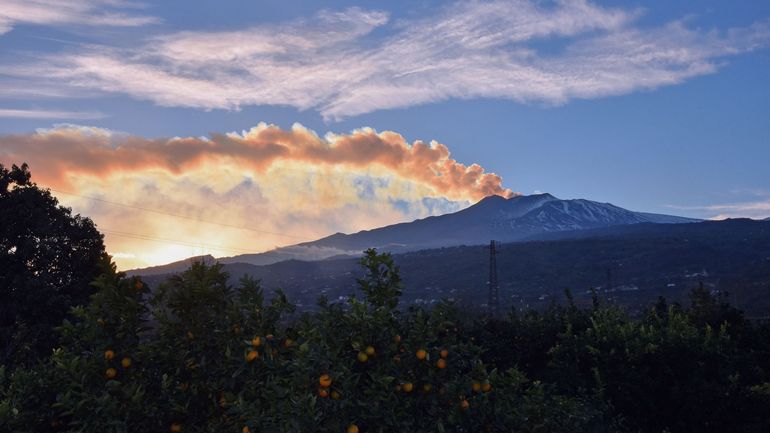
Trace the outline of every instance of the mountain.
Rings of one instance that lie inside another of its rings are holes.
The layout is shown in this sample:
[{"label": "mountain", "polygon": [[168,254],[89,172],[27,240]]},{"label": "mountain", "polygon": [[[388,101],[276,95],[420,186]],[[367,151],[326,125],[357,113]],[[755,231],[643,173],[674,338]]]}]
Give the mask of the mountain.
[{"label": "mountain", "polygon": [[135,269],[127,271],[127,275],[140,275],[144,276],[155,275],[164,275],[182,272],[190,267],[193,262],[202,262],[208,265],[216,263],[217,259],[210,255],[205,255],[201,256],[195,256],[182,260],[163,265],[144,268]]},{"label": "mountain", "polygon": [[[590,305],[592,288],[596,288],[602,298],[637,311],[664,295],[669,301],[689,302],[687,293],[702,282],[709,289],[729,292],[732,303],[740,307],[753,317],[766,316],[770,308],[770,223],[745,219],[735,219],[687,224],[667,224],[645,223],[620,225],[570,232],[550,232],[548,240],[524,241],[503,244],[497,254],[501,302],[504,308],[526,306],[539,307],[564,299],[564,288],[570,288],[577,303]],[[393,256],[405,284],[402,306],[432,304],[446,298],[456,299],[465,309],[481,308],[486,301],[486,286],[490,252],[483,246],[454,246],[397,254]],[[267,295],[277,288],[285,289],[288,298],[302,309],[312,309],[319,296],[324,295],[331,301],[340,300],[357,292],[356,279],[362,272],[355,258],[317,261],[290,260],[264,266],[236,263],[224,265],[234,285],[244,273],[260,279]],[[154,275],[145,279],[152,288],[168,276]]]},{"label": "mountain", "polygon": [[[699,220],[675,216],[630,211],[608,203],[603,203],[582,199],[561,200],[547,193],[515,197],[508,199],[495,195],[487,197],[467,208],[456,212],[349,234],[338,233],[313,241],[275,249],[267,252],[218,258],[224,264],[244,263],[254,265],[267,265],[288,260],[318,260],[359,256],[363,250],[370,248],[397,253],[460,245],[483,245],[493,239],[502,242],[511,242],[541,239],[555,233],[578,236],[580,231],[599,228],[644,223],[691,223]],[[170,269],[180,270],[189,265],[190,259],[162,266],[129,271],[130,275],[168,274]]]},{"label": "mountain", "polygon": [[656,223],[684,223],[698,221],[693,219],[673,216],[630,211],[610,204],[581,199],[561,200],[549,194],[526,195],[508,199],[495,195],[487,197],[467,208],[454,213],[430,217],[350,234],[337,233],[321,239],[263,253],[241,255],[219,259],[224,263],[248,263],[258,265],[265,265],[288,259],[317,260],[343,255],[358,255],[365,249],[373,247],[381,251],[402,252],[456,245],[479,245],[487,243],[492,239],[504,242],[531,240],[548,233],[591,229],[603,227],[651,222]]}]

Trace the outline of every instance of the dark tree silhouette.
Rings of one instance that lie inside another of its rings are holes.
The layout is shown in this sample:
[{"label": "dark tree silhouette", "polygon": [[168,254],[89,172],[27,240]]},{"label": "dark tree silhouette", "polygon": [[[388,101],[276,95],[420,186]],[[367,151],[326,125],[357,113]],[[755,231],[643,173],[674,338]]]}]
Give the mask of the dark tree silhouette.
[{"label": "dark tree silhouette", "polygon": [[90,284],[99,273],[99,265],[106,257],[102,236],[89,218],[71,214],[71,209],[60,206],[49,190],[40,188],[33,182],[27,164],[13,166],[9,169],[0,164],[0,364],[12,365],[32,361],[48,353],[56,342],[52,327],[58,326],[72,306],[86,304],[94,290]]}]

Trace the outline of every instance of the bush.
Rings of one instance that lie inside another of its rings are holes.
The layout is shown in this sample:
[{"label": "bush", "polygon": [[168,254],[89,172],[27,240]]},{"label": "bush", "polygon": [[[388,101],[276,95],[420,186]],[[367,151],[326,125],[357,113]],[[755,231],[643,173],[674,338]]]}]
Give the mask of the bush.
[{"label": "bush", "polygon": [[390,255],[368,250],[362,260],[364,276],[358,281],[364,295],[336,305],[320,299],[318,312],[298,314],[280,291],[267,302],[258,282],[245,277],[237,287],[230,287],[220,265],[194,264],[187,272],[172,278],[151,293],[141,279],[125,277],[112,266],[94,283],[97,292],[87,307],[78,307],[59,329],[63,346],[35,367],[8,372],[0,367],[0,422],[8,431],[133,432],[597,432],[769,431],[765,410],[770,400],[766,344],[739,339],[767,337],[769,327],[752,325],[733,313],[723,317],[740,322],[741,334],[731,334],[729,320],[714,328],[714,313],[704,320],[702,305],[714,305],[700,292],[697,305],[689,310],[660,303],[641,320],[632,319],[616,307],[596,305],[590,310],[580,310],[571,304],[494,321],[468,319],[453,305],[445,302],[430,310],[396,308],[403,287]]},{"label": "bush", "polygon": [[88,308],[76,308],[60,329],[64,346],[38,367],[14,372],[3,391],[0,419],[14,431],[95,431],[140,432],[163,431],[342,432],[355,425],[360,431],[523,431],[584,430],[601,414],[589,408],[586,401],[555,395],[542,383],[531,383],[515,367],[500,373],[481,362],[482,349],[469,338],[454,307],[446,303],[430,311],[414,310],[405,314],[396,309],[402,283],[389,255],[378,255],[371,249],[361,262],[367,272],[360,282],[365,298],[352,298],[346,305],[322,303],[320,312],[290,318],[294,309],[280,292],[267,305],[257,282],[245,278],[237,289],[230,288],[219,265],[194,264],[190,270],[166,282],[152,296],[140,279],[124,277],[112,267],[94,283],[98,290]]}]

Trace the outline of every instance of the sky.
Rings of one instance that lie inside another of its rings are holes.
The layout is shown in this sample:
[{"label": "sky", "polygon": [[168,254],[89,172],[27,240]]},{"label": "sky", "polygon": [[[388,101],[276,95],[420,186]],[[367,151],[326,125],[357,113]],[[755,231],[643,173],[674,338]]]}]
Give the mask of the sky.
[{"label": "sky", "polygon": [[0,164],[29,162],[34,179],[75,211],[91,217],[104,233],[108,250],[122,269],[159,264],[199,254],[229,256],[459,210],[492,193],[507,196],[548,192],[560,198],[585,198],[637,210],[703,218],[770,217],[770,1],[534,1],[263,1],[0,0]]}]

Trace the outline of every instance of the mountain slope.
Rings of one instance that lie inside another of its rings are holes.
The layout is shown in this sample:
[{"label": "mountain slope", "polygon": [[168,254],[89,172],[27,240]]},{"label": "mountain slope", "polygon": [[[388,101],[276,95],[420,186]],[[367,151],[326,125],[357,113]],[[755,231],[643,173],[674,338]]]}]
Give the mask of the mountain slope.
[{"label": "mountain slope", "polygon": [[[563,288],[571,288],[577,302],[591,303],[590,287],[597,288],[602,297],[635,309],[653,302],[661,295],[687,303],[687,292],[701,282],[711,289],[729,291],[733,302],[754,316],[766,315],[770,308],[770,223],[745,219],[685,224],[663,224],[645,223],[613,226],[579,231],[580,238],[559,239],[568,232],[550,232],[552,240],[508,243],[502,245],[497,256],[502,306],[543,306],[554,300],[563,299]],[[444,298],[455,298],[464,308],[471,309],[485,304],[489,252],[482,246],[459,246],[395,254],[393,259],[400,268],[405,286],[403,301],[405,305],[433,303]],[[312,308],[321,294],[333,301],[357,292],[356,279],[362,272],[355,258],[306,262],[294,260],[261,266],[238,263],[225,265],[234,283],[245,273],[260,279],[267,294],[276,288],[284,289],[292,302],[298,303],[301,308]],[[147,281],[153,287],[166,277],[152,276]]]},{"label": "mountain slope", "polygon": [[384,251],[401,252],[456,245],[481,245],[492,239],[505,242],[533,239],[542,234],[648,222],[659,223],[682,223],[698,221],[687,218],[630,211],[610,204],[581,199],[561,200],[549,194],[539,194],[506,199],[499,196],[490,196],[461,211],[349,234],[337,233],[318,240],[259,254],[242,255],[221,259],[225,263],[239,262],[264,265],[291,258],[303,260],[316,260],[337,255],[355,255],[368,248],[373,247]]},{"label": "mountain slope", "polygon": [[202,262],[208,265],[216,263],[217,259],[210,255],[205,255],[203,256],[196,256],[163,265],[151,267],[135,269],[126,272],[129,275],[156,275],[171,274],[181,272],[189,268],[193,262]]},{"label": "mountain slope", "polygon": [[[395,253],[459,245],[479,245],[487,243],[492,239],[504,242],[535,240],[553,233],[577,233],[582,230],[642,223],[685,223],[698,221],[689,218],[630,211],[610,204],[581,199],[561,200],[549,194],[538,194],[507,199],[499,196],[490,196],[467,208],[454,213],[430,217],[350,234],[337,233],[314,241],[276,249],[263,253],[238,255],[218,259],[223,263],[246,263],[254,265],[267,265],[287,260],[324,260],[332,257],[357,256],[365,249],[372,248]],[[141,272],[131,271],[132,274],[167,273],[165,269],[147,268]],[[180,263],[190,263],[189,259]]]}]

